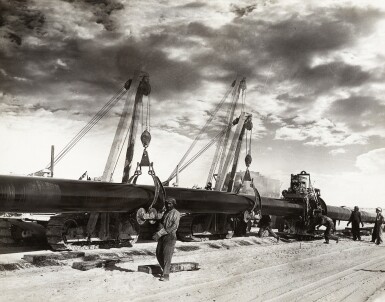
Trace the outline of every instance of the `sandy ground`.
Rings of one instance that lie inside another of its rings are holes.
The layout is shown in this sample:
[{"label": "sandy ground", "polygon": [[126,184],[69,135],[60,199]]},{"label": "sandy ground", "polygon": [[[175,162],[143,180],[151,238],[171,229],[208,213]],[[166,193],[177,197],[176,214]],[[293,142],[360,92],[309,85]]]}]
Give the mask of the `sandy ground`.
[{"label": "sandy ground", "polygon": [[[385,245],[377,246],[369,242],[368,236],[361,242],[354,242],[348,239],[342,239],[337,245],[334,241],[327,245],[321,240],[310,242],[277,242],[271,238],[257,238],[251,236],[226,240],[187,243],[177,242],[176,251],[172,262],[198,262],[200,267],[199,271],[186,271],[171,274],[170,282],[161,282],[155,276],[137,271],[138,265],[156,264],[154,254],[156,243],[138,243],[134,247],[117,250],[112,249],[107,252],[132,252],[133,262],[120,263],[108,268],[95,268],[88,271],[79,271],[71,267],[71,260],[63,261],[62,266],[30,267],[18,270],[0,272],[0,301],[184,301],[363,301],[385,301]],[[43,253],[39,251],[35,252],[7,253],[3,252],[0,256],[0,263],[12,263],[20,261],[24,254]],[[101,253],[106,251],[94,250],[86,253]]]}]

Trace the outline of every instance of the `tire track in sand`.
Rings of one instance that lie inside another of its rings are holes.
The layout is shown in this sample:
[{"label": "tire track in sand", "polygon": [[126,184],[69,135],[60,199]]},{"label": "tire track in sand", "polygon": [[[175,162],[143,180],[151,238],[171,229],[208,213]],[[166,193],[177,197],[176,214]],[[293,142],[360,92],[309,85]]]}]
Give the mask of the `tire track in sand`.
[{"label": "tire track in sand", "polygon": [[[339,250],[292,261],[240,273],[236,275],[225,276],[219,279],[213,280],[206,280],[202,282],[195,282],[194,284],[186,286],[181,285],[177,290],[174,286],[163,287],[161,292],[157,291],[148,291],[145,297],[134,299],[134,301],[166,301],[174,297],[183,297],[183,301],[196,301],[197,296],[205,300],[214,299],[217,301],[227,301],[234,300],[234,297],[239,297],[244,301],[249,299],[252,301],[264,301],[269,299],[269,295],[263,295],[268,293],[257,294],[255,291],[250,291],[253,287],[253,283],[258,283],[263,275],[273,274],[279,269],[285,269],[289,270],[307,262],[312,262],[321,261],[325,257],[330,257],[331,255],[345,253],[354,250],[368,248],[365,246],[359,246],[343,250]],[[342,275],[342,273],[355,268],[365,267],[369,261],[328,276],[306,285],[310,290],[313,286],[317,287],[328,280],[337,279],[337,275]],[[299,284],[297,284],[291,278],[292,284],[288,284],[289,288],[294,287],[296,288],[284,294],[278,294],[272,301],[286,301],[285,296],[292,294],[295,299]],[[282,284],[284,287],[286,284]]]},{"label": "tire track in sand", "polygon": [[[365,300],[374,292],[380,289],[385,279],[385,275],[383,275],[381,279],[378,280],[379,285],[373,284],[371,293],[366,295],[362,295],[363,290],[360,286],[364,280],[366,284],[373,279],[373,272],[377,271],[381,272],[385,267],[385,255],[361,263],[357,265],[315,281],[303,286],[265,301],[267,302],[282,301],[361,301]],[[355,293],[355,297],[351,296]],[[358,285],[356,287],[351,285]],[[341,295],[339,298],[336,296]],[[340,281],[337,284],[336,281]]]}]

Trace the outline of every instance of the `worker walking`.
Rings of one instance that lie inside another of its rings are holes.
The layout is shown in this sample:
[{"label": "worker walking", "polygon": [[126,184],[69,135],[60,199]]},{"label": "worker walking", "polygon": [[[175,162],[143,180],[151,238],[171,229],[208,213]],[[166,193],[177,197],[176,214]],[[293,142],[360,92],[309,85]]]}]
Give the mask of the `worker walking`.
[{"label": "worker walking", "polygon": [[377,214],[374,227],[373,230],[372,237],[372,241],[370,242],[375,242],[378,246],[381,242],[382,244],[382,225],[384,222],[384,217],[382,214],[382,209],[380,208],[376,208],[376,212]]},{"label": "worker walking", "polygon": [[155,233],[153,237],[154,240],[158,241],[156,252],[156,256],[159,263],[163,271],[162,275],[159,280],[162,281],[169,281],[169,277],[171,265],[171,261],[175,246],[176,242],[176,232],[178,228],[180,219],[180,213],[175,208],[176,204],[176,200],[173,198],[167,198],[165,202],[165,206],[166,210],[162,217],[158,232]]},{"label": "worker walking", "polygon": [[260,237],[262,237],[263,233],[267,230],[270,236],[271,236],[277,239],[277,242],[279,242],[280,238],[277,234],[275,234],[273,230],[271,228],[271,219],[270,215],[262,215],[260,220],[258,224],[259,228],[258,235]]},{"label": "worker walking", "polygon": [[360,230],[360,222],[363,228],[364,225],[362,221],[361,214],[361,213],[359,210],[358,206],[355,206],[353,211],[352,211],[351,215],[347,224],[348,227],[351,222],[352,224],[352,231],[353,239],[355,242],[358,238],[359,241],[361,241]]},{"label": "worker walking", "polygon": [[325,244],[329,244],[329,239],[335,240],[337,244],[339,240],[339,238],[331,233],[335,230],[334,225],[334,224],[331,218],[325,215],[322,215],[322,213],[320,209],[316,209],[315,211],[314,209],[314,220],[311,224],[309,228],[309,229],[313,230],[316,225],[317,229],[321,226],[325,226],[326,228],[325,233],[324,231]]}]

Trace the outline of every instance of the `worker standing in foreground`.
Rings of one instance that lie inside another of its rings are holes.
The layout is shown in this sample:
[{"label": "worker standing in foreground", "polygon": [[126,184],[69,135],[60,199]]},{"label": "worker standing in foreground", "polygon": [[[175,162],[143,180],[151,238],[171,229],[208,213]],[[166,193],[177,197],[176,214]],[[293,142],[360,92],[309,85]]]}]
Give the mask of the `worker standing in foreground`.
[{"label": "worker standing in foreground", "polygon": [[165,202],[165,206],[166,210],[162,217],[161,222],[159,226],[159,231],[154,234],[153,239],[158,241],[156,252],[156,256],[159,263],[163,271],[162,275],[159,280],[162,281],[169,281],[169,277],[171,264],[171,261],[175,246],[177,237],[176,236],[176,232],[178,228],[180,219],[180,213],[175,208],[176,204],[176,200],[173,198],[167,198]]},{"label": "worker standing in foreground", "polygon": [[352,211],[351,215],[347,224],[348,227],[351,222],[352,224],[352,231],[353,239],[355,242],[358,238],[359,241],[361,241],[360,232],[360,222],[363,228],[364,225],[362,221],[361,214],[361,213],[359,210],[358,206],[355,206],[353,211]]},{"label": "worker standing in foreground", "polygon": [[332,233],[334,229],[334,224],[331,218],[326,216],[327,215],[322,215],[322,213],[320,209],[316,209],[315,211],[314,209],[314,215],[315,215],[313,223],[310,224],[309,228],[310,230],[314,230],[315,225],[316,226],[318,230],[320,226],[325,226],[326,228],[325,233],[324,231],[325,244],[329,244],[329,239],[335,240],[337,244],[339,240],[338,236],[332,235]]},{"label": "worker standing in foreground", "polygon": [[378,246],[381,242],[382,244],[382,225],[384,222],[384,218],[382,214],[382,209],[378,207],[377,209],[376,207],[376,212],[377,214],[374,227],[373,230],[372,237],[372,241],[370,242],[375,242]]},{"label": "worker standing in foreground", "polygon": [[258,236],[261,237],[262,237],[263,233],[267,230],[269,234],[270,235],[278,240],[276,241],[279,242],[280,238],[280,237],[274,233],[271,228],[271,219],[270,215],[262,215],[258,225],[259,227]]}]

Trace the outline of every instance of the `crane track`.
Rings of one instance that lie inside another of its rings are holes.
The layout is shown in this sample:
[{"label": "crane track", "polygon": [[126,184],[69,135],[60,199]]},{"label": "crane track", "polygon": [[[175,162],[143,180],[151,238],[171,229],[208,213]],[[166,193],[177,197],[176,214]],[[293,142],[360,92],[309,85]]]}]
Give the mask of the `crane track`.
[{"label": "crane track", "polygon": [[0,219],[0,244],[5,245],[14,244],[15,242],[12,236],[11,228],[11,224],[7,221],[3,219]]},{"label": "crane track", "polygon": [[67,214],[64,215],[59,215],[51,217],[48,223],[46,233],[47,243],[51,246],[52,250],[56,251],[75,250],[85,250],[101,248],[111,248],[128,247],[132,247],[132,243],[136,241],[136,236],[131,239],[121,240],[89,241],[86,237],[82,236],[74,240],[66,240],[66,223],[69,221],[75,221],[81,216],[74,214],[75,215]]}]

